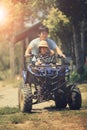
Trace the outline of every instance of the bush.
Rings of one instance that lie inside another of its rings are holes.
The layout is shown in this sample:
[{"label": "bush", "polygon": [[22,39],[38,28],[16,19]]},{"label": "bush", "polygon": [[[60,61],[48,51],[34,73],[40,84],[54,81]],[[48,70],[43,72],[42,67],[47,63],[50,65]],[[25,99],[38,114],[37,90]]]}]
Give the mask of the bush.
[{"label": "bush", "polygon": [[84,65],[83,70],[84,68],[84,71],[82,75],[78,74],[76,70],[71,71],[70,74],[70,83],[80,82],[84,82],[82,81],[87,80],[87,65]]},{"label": "bush", "polygon": [[75,83],[80,81],[80,75],[76,72],[78,71],[74,70],[70,72],[70,81],[69,79],[70,83]]},{"label": "bush", "polygon": [[4,71],[0,71],[0,80],[2,80],[9,79],[10,75],[10,69],[8,69]]},{"label": "bush", "polygon": [[87,64],[85,64],[83,68],[84,70],[83,74],[81,75],[81,79],[82,81],[87,80]]}]

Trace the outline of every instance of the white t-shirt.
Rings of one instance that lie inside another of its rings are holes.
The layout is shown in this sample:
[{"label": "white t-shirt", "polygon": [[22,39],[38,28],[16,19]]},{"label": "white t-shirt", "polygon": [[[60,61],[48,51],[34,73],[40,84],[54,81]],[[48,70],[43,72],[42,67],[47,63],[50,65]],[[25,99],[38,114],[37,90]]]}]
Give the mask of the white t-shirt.
[{"label": "white t-shirt", "polygon": [[[38,55],[37,54],[39,53],[39,49],[38,45],[39,47],[40,38],[35,38],[37,39],[32,40],[29,45],[32,49],[32,54]],[[54,50],[57,46],[56,44],[52,39],[48,38],[46,40],[50,49]]]}]

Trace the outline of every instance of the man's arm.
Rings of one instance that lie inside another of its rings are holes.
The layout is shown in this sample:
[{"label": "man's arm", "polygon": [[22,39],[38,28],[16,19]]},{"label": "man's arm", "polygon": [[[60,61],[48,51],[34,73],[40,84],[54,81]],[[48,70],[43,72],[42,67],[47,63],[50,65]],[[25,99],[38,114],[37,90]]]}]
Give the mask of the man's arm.
[{"label": "man's arm", "polygon": [[32,50],[29,44],[25,52],[25,57],[32,55],[31,54],[31,50]]},{"label": "man's arm", "polygon": [[58,54],[63,57],[65,58],[66,57],[63,53],[62,51],[57,45],[54,40],[53,40],[49,38],[48,37],[47,41],[50,49],[54,50],[56,54]]},{"label": "man's arm", "polygon": [[61,49],[58,47],[57,46],[54,50],[55,52],[64,58],[66,57],[63,53]]}]

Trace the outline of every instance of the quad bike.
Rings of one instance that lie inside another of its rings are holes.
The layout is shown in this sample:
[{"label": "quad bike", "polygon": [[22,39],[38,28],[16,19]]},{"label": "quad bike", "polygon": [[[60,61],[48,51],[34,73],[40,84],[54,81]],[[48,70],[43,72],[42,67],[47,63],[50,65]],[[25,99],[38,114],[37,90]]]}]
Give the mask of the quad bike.
[{"label": "quad bike", "polygon": [[[82,100],[81,95],[79,88],[75,84],[67,85],[68,79],[69,79],[69,75],[70,71],[68,66],[66,65],[58,65],[60,64],[56,63],[56,60],[54,61],[53,62],[51,58],[50,62],[49,60],[45,60],[47,61],[43,63],[45,64],[37,65],[35,65],[35,60],[30,61],[32,62],[26,62],[26,68],[27,69],[23,70],[23,81],[22,85],[19,86],[18,93],[18,97],[19,107],[20,111],[25,112],[31,112],[32,110],[32,106],[33,104],[37,104],[46,101],[53,100],[55,103],[56,108],[60,109],[64,109],[68,105],[70,109],[75,110],[79,110],[81,107]],[[34,56],[34,59],[36,59],[38,58]],[[44,60],[43,57],[42,60]]]}]

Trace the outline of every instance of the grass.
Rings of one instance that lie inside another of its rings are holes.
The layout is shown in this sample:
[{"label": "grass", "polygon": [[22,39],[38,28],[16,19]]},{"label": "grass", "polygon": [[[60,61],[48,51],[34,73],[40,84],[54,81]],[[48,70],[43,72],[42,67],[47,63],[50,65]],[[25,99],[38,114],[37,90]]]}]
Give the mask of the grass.
[{"label": "grass", "polygon": [[[55,127],[51,127],[52,123],[56,124],[53,122],[58,121],[58,122],[61,121],[63,123],[68,123],[66,122],[72,123],[72,122],[74,123],[75,122],[79,124],[78,119],[82,120],[83,119],[87,119],[87,111],[80,110],[78,111],[65,110],[61,111],[56,111],[58,110],[52,111],[46,111],[39,113],[33,113],[29,114],[27,113],[23,113],[19,112],[19,110],[15,108],[5,108],[0,109],[0,128],[4,128],[3,129],[4,130],[22,130],[21,128],[17,127],[18,124],[22,124],[20,125],[26,124],[27,120],[30,125],[30,129],[32,125],[33,129],[31,130],[52,130],[54,128],[55,130]],[[85,126],[87,129],[87,126],[85,122]],[[4,113],[2,109],[6,110],[5,111]],[[24,129],[27,130],[29,129]],[[58,129],[61,130],[63,129]],[[83,123],[84,125],[84,122]],[[0,129],[1,130],[3,130],[1,129]]]},{"label": "grass", "polygon": [[14,124],[23,123],[28,120],[33,121],[37,121],[35,122],[39,121],[39,119],[37,115],[39,114],[31,114],[25,113],[21,113],[18,108],[14,108],[6,107],[4,108],[0,108],[0,125],[3,124],[7,123],[10,124],[8,123]]},{"label": "grass", "polygon": [[0,115],[12,114],[15,113],[19,112],[19,109],[17,108],[3,107],[5,108],[0,108]]},{"label": "grass", "polygon": [[[0,108],[0,130],[31,130],[29,129],[36,130],[53,130],[51,129],[60,130],[70,130],[68,129],[74,130],[77,126],[78,124],[78,129],[75,130],[77,130],[81,129],[79,130],[86,130],[87,128],[87,99],[84,99],[82,102],[82,106],[81,110],[68,110],[70,109],[60,110],[62,111],[51,109],[43,110],[39,112],[25,113],[21,113],[18,108],[12,108],[8,107]],[[87,91],[87,84],[82,84],[78,85],[82,93],[86,93]],[[60,127],[58,123],[62,124],[61,125]],[[16,84],[14,85],[15,87],[16,85]],[[28,122],[28,124],[25,123]],[[18,84],[20,83],[16,83]]]},{"label": "grass", "polygon": [[69,109],[59,111],[57,110],[49,111],[44,113],[40,113],[40,115],[37,113],[29,113],[31,114],[27,113],[21,113],[18,108],[14,108],[4,107],[6,108],[1,108],[0,111],[0,125],[2,125],[6,123],[11,124],[17,124],[26,122],[28,119],[28,121],[39,122],[47,120],[48,121],[49,119],[52,120],[58,119],[58,116],[61,115],[61,117],[69,117],[67,118],[76,117],[85,117],[83,118],[87,117],[87,111],[83,111],[82,109],[80,110],[67,110]]},{"label": "grass", "polygon": [[0,81],[0,87],[7,87],[5,86],[14,87],[18,87],[22,81],[22,78],[18,76],[13,79],[8,79]]}]

